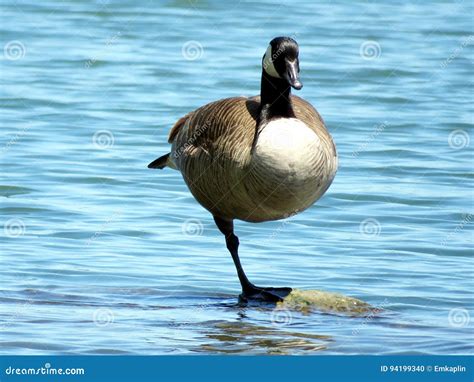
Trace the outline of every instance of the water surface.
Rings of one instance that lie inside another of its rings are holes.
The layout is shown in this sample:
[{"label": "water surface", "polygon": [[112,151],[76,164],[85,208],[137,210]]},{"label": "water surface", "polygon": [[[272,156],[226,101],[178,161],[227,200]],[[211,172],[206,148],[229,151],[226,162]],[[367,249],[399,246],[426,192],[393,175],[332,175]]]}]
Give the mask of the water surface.
[{"label": "water surface", "polygon": [[[59,2],[2,1],[0,32],[4,52],[1,60],[0,205],[0,353],[7,354],[460,354],[473,353],[472,166],[473,7],[471,2],[395,2],[385,5],[367,2],[354,6],[347,2],[323,3],[246,2],[188,1],[153,2],[115,1]],[[177,171],[148,171],[146,164],[169,150],[166,139],[169,128],[183,114],[210,101],[229,96],[258,94],[260,79],[260,61],[269,41],[277,35],[293,35],[300,44],[303,90],[298,94],[317,106],[337,144],[341,166],[332,187],[314,207],[288,220],[261,224],[236,223],[244,266],[255,284],[326,290],[356,297],[384,310],[378,315],[364,318],[318,313],[308,314],[237,304],[239,286],[230,255],[209,214],[195,202]]]}]

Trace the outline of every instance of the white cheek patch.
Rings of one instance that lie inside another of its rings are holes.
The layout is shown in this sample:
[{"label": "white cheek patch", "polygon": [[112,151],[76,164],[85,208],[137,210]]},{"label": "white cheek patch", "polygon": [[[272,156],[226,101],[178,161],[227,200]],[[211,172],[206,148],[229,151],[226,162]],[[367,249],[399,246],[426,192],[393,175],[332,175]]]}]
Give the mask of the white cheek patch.
[{"label": "white cheek patch", "polygon": [[273,77],[277,78],[281,78],[281,77],[276,70],[274,64],[273,65],[272,53],[272,49],[271,45],[269,45],[264,56],[263,62],[262,64],[263,68],[266,72],[268,74]]}]

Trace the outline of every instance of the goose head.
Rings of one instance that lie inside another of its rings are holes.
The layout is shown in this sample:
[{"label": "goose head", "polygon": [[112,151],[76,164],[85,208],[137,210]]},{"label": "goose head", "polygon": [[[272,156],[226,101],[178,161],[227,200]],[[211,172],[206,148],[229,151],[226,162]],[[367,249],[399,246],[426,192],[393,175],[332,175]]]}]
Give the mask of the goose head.
[{"label": "goose head", "polygon": [[284,79],[290,86],[299,91],[303,86],[299,78],[299,48],[297,42],[293,39],[289,37],[275,37],[270,43],[262,59],[262,67],[266,74],[274,78]]}]

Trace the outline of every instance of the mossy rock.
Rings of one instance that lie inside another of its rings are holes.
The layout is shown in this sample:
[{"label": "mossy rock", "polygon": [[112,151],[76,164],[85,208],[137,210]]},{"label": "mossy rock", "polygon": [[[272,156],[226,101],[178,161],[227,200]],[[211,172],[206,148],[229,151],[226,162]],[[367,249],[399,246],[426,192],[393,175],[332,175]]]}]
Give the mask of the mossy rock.
[{"label": "mossy rock", "polygon": [[306,313],[313,311],[320,311],[328,313],[342,314],[347,315],[364,316],[368,314],[373,314],[379,310],[373,307],[369,304],[361,300],[336,293],[316,290],[301,290],[295,289],[281,302],[277,303],[277,309],[287,309],[299,311]]}]

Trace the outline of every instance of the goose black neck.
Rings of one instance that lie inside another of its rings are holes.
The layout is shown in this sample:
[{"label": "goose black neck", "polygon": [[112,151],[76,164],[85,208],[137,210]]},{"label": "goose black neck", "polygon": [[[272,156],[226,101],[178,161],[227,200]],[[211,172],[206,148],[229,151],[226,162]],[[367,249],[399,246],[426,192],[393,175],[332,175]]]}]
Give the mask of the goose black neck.
[{"label": "goose black neck", "polygon": [[261,101],[260,108],[259,123],[269,120],[276,117],[289,118],[295,117],[293,109],[291,104],[290,97],[291,88],[287,81],[283,79],[273,77],[267,74],[265,70],[262,70],[261,89]]}]

